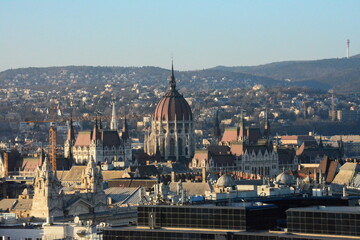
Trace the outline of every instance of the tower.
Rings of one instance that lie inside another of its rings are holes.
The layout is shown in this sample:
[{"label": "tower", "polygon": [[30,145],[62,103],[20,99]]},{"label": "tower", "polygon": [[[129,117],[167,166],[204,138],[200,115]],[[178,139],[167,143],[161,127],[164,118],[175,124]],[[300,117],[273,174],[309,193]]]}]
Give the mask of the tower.
[{"label": "tower", "polygon": [[112,104],[112,115],[111,119],[110,128],[112,130],[118,130],[117,120],[116,116],[116,112],[115,101],[113,101]]},{"label": "tower", "polygon": [[271,131],[270,130],[270,124],[268,118],[268,113],[266,108],[265,113],[265,114],[264,118],[265,116],[264,131],[264,137],[268,139],[270,138]]},{"label": "tower", "polygon": [[216,112],[215,122],[214,133],[214,138],[217,145],[221,140],[221,132],[219,119],[218,114],[218,109]]},{"label": "tower", "polygon": [[172,63],[171,75],[169,79],[169,87],[166,93],[156,106],[155,111],[152,117],[151,131],[147,138],[145,143],[146,147],[146,152],[150,155],[155,155],[158,144],[162,158],[166,160],[178,161],[186,163],[193,157],[195,150],[195,141],[193,121],[192,111],[189,105],[182,95],[177,91],[173,65]]},{"label": "tower", "polygon": [[244,116],[244,112],[241,108],[240,118],[239,129],[239,139],[237,140],[241,141],[245,141],[246,140],[245,137],[246,139],[245,133],[246,135],[245,130]]},{"label": "tower", "polygon": [[56,127],[53,125],[51,125],[49,131],[49,145],[50,159],[53,172],[54,171],[56,171],[56,166],[57,168],[56,161]]},{"label": "tower", "polygon": [[[101,133],[99,127],[97,117],[95,123],[95,124],[91,133],[90,150],[90,154],[93,158],[94,158],[95,162],[102,162],[103,158],[103,146],[101,137]],[[88,160],[89,158],[89,160],[92,158],[89,156]]]},{"label": "tower", "polygon": [[126,112],[125,112],[123,125],[122,128],[121,133],[122,131],[121,138],[125,141],[127,141],[129,138],[128,126],[127,121]]},{"label": "tower", "polygon": [[82,176],[81,185],[82,183],[82,188],[86,189],[89,192],[94,192],[92,193],[102,192],[103,190],[103,179],[101,171],[101,167],[97,167],[97,165],[93,157],[88,162],[85,171],[84,175]]},{"label": "tower", "polygon": [[348,55],[346,55],[348,59],[349,57],[349,48],[350,42],[349,38],[346,42],[346,51],[347,49],[346,54]]},{"label": "tower", "polygon": [[34,195],[33,202],[31,210],[31,215],[37,218],[45,219],[51,217],[63,216],[63,203],[62,196],[60,192],[61,187],[62,187],[60,182],[57,178],[55,173],[52,169],[49,159],[46,156],[40,169],[38,166],[35,174],[34,185]]}]

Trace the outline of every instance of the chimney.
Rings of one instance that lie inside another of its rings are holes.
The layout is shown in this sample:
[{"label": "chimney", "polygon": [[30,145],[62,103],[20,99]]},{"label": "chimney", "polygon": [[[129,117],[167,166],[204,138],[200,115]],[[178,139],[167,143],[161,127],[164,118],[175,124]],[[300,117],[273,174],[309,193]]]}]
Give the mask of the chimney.
[{"label": "chimney", "polygon": [[343,197],[346,197],[347,195],[346,190],[346,186],[344,184],[343,189]]},{"label": "chimney", "polygon": [[171,173],[171,182],[176,182],[176,178],[175,173],[173,170]]},{"label": "chimney", "polygon": [[206,169],[204,166],[202,169],[202,182],[205,183],[206,181]]},{"label": "chimney", "polygon": [[4,156],[3,154],[4,158],[4,177],[8,177],[8,152],[4,152]]}]

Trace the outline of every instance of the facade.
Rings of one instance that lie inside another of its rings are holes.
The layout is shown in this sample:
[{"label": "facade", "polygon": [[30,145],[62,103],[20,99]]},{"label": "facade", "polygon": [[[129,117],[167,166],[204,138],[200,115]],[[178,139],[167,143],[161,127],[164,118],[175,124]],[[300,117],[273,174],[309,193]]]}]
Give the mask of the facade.
[{"label": "facade", "polygon": [[181,94],[177,90],[173,67],[172,68],[172,73],[169,84],[169,89],[167,92],[157,105],[154,113],[152,117],[151,130],[145,133],[144,148],[145,152],[151,156],[158,154],[164,160],[170,160],[188,163],[194,155],[195,149],[195,140],[193,120],[192,112],[190,106]]},{"label": "facade", "polygon": [[358,239],[359,233],[359,210],[355,207],[323,207],[291,208],[286,211],[287,219],[287,231],[275,230],[277,220],[280,218],[278,208],[274,205],[264,205],[260,206],[229,207],[207,206],[145,206],[139,207],[138,220],[138,227],[108,228],[103,231],[103,240],[118,239],[151,239],[155,240],[160,239],[201,239],[262,240],[266,239],[271,240],[284,240],[301,239],[322,240],[327,239],[331,240],[340,239]]},{"label": "facade", "polygon": [[302,208],[294,208],[287,210],[287,216],[288,228],[289,232],[299,233],[314,234],[324,234],[334,236],[334,235],[351,236],[354,238],[360,236],[360,214],[359,207],[348,207],[340,206],[333,207],[317,206],[312,207]]},{"label": "facade", "polygon": [[92,130],[79,132],[75,140],[75,136],[71,120],[68,130],[68,135],[64,145],[64,156],[73,160],[74,164],[81,165],[86,164],[92,157],[97,163],[112,164],[123,167],[129,166],[132,160],[131,141],[128,131],[127,121],[125,116],[124,124],[121,133],[116,128],[117,126],[115,110],[113,106],[113,114],[111,122],[111,130],[102,129],[101,120],[96,122]]},{"label": "facade", "polygon": [[277,152],[271,149],[266,149],[262,150],[258,149],[250,149],[245,150],[245,151],[240,158],[237,158],[236,164],[241,171],[246,175],[253,176],[259,176],[272,177],[276,176],[279,172],[279,157]]},{"label": "facade", "polygon": [[34,193],[33,202],[31,208],[31,215],[37,218],[45,219],[51,216],[63,216],[63,202],[59,194],[62,187],[60,182],[57,178],[55,173],[52,170],[51,165],[47,157],[45,159],[41,169],[37,168],[34,183]]},{"label": "facade", "polygon": [[237,170],[243,172],[243,176],[250,178],[259,176],[270,177],[275,177],[279,172],[279,157],[276,151],[274,150],[272,142],[270,139],[270,125],[267,118],[267,113],[266,115],[265,124],[263,132],[260,131],[260,128],[248,127],[245,126],[245,121],[242,113],[241,116],[239,127],[235,128],[226,129],[221,142],[224,145],[228,145],[232,154],[236,156],[236,160],[235,163]]},{"label": "facade", "polygon": [[[209,171],[218,171],[222,170],[227,171],[240,171],[243,178],[275,177],[279,172],[279,156],[270,139],[270,125],[266,117],[263,133],[259,128],[249,127],[245,127],[245,122],[243,116],[241,115],[240,123],[238,127],[225,129],[224,133],[218,146],[210,146],[205,150],[197,150],[190,166],[192,168],[200,168],[205,167]],[[215,127],[215,139],[221,139],[218,135],[218,127]],[[215,122],[218,122],[217,117]]]},{"label": "facade", "polygon": [[101,168],[97,167],[93,159],[89,161],[86,168],[81,177],[81,183],[64,188],[54,172],[52,171],[50,162],[46,157],[41,169],[37,168],[34,184],[34,194],[31,207],[31,216],[41,219],[45,219],[49,217],[59,217],[71,215],[73,216],[77,215],[101,212],[106,211],[107,207],[106,200],[106,196],[103,190],[103,180],[101,170]]},{"label": "facade", "polygon": [[[268,205],[252,207],[238,207],[192,206],[152,205],[148,206],[138,206],[138,226],[150,227],[154,229],[163,227],[182,228],[214,229],[235,230],[241,231],[255,229],[268,229],[275,225],[277,208],[273,205]],[[250,211],[252,213],[261,212],[263,216],[260,220],[249,215]]]}]

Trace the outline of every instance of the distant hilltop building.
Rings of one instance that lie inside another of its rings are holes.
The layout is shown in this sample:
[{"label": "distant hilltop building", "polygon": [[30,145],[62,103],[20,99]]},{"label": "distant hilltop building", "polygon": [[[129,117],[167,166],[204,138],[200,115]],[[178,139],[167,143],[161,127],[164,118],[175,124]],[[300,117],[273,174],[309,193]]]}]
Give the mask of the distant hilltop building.
[{"label": "distant hilltop building", "polygon": [[125,167],[129,165],[132,159],[131,142],[129,135],[126,117],[125,117],[121,133],[117,129],[116,115],[115,108],[115,103],[113,103],[113,110],[111,124],[111,130],[103,130],[101,121],[96,120],[95,124],[92,130],[84,131],[79,132],[75,141],[74,131],[71,120],[68,129],[68,134],[64,146],[64,156],[73,160],[74,164],[81,165],[86,164],[90,159],[94,159],[96,163],[111,164],[115,166]]},{"label": "distant hilltop building", "polygon": [[152,117],[151,130],[145,134],[144,146],[145,152],[151,156],[155,155],[159,157],[163,160],[179,161],[187,164],[194,155],[195,149],[195,141],[192,111],[188,103],[184,98],[177,90],[173,67],[172,65],[172,72],[169,84],[169,89],[157,105],[154,113]]}]

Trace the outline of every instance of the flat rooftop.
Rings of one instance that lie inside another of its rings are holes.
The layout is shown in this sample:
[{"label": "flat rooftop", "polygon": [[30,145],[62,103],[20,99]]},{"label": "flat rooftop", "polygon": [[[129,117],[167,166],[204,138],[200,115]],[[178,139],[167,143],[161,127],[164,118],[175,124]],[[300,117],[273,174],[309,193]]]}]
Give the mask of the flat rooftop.
[{"label": "flat rooftop", "polygon": [[275,236],[280,237],[284,237],[288,236],[292,239],[313,239],[320,240],[325,239],[329,240],[350,239],[360,239],[360,237],[352,236],[348,236],[338,235],[338,236],[322,234],[314,234],[294,233],[290,233],[282,231],[267,231],[249,232],[236,230],[222,229],[209,229],[187,228],[161,228],[151,229],[148,227],[132,226],[128,226],[130,227],[125,227],[107,228],[103,230],[108,231],[128,231],[135,232],[133,231],[139,232],[144,231],[149,232],[147,231],[158,232],[182,232],[186,233],[213,234],[226,234],[230,232],[236,235],[252,236],[273,237]]},{"label": "flat rooftop", "polygon": [[360,206],[312,206],[310,207],[291,208],[286,211],[293,211],[312,212],[320,212],[339,213],[347,213],[360,214]]}]

